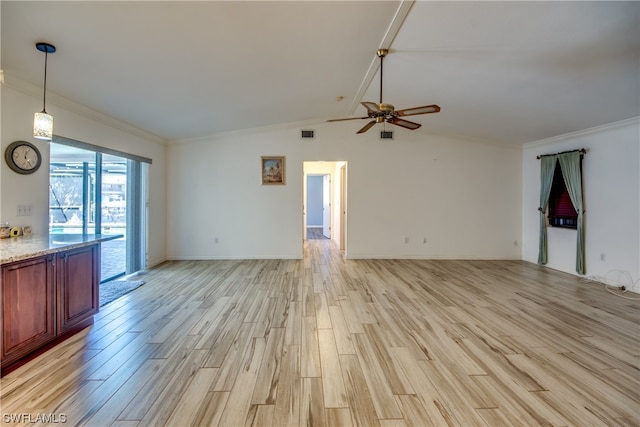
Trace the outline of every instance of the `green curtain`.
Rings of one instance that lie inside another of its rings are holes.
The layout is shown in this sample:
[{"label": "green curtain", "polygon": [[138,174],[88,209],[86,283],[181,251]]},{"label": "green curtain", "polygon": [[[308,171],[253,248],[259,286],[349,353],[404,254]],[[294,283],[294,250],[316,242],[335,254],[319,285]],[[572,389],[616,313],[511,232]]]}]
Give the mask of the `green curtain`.
[{"label": "green curtain", "polygon": [[541,156],[541,185],[540,189],[539,214],[540,231],[539,234],[539,247],[538,264],[542,265],[547,264],[547,232],[546,219],[545,215],[552,185],[555,168],[558,157],[557,155]]},{"label": "green curtain", "polygon": [[577,226],[577,242],[576,271],[580,274],[585,274],[585,250],[584,239],[583,216],[584,212],[583,205],[582,185],[581,166],[581,156],[579,152],[571,152],[558,155],[558,161],[559,161],[566,187],[574,207],[578,213]]}]

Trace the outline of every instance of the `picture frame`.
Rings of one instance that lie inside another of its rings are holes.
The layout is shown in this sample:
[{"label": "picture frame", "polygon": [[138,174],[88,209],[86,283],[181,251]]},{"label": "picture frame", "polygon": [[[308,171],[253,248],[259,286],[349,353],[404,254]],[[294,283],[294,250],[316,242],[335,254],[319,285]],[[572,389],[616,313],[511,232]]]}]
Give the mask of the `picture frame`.
[{"label": "picture frame", "polygon": [[261,175],[262,185],[285,185],[286,179],[286,156],[261,156]]}]

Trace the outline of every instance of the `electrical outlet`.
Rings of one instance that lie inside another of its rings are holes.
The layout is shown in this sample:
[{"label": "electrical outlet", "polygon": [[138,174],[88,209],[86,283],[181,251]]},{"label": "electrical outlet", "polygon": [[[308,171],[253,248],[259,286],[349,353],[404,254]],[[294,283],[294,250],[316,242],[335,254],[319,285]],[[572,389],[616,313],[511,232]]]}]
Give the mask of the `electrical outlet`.
[{"label": "electrical outlet", "polygon": [[606,253],[601,253],[600,256],[600,260],[604,262],[606,261]]},{"label": "electrical outlet", "polygon": [[409,243],[409,237],[404,237],[404,243],[407,244]]},{"label": "electrical outlet", "polygon": [[423,237],[423,244],[426,244],[428,241],[427,237]]}]

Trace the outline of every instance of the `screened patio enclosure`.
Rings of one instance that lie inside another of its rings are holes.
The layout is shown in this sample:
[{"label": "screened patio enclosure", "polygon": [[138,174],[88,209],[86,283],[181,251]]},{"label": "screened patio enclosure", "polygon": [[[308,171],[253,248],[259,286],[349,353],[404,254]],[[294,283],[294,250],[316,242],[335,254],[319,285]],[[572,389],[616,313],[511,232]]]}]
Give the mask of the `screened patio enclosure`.
[{"label": "screened patio enclosure", "polygon": [[141,195],[139,189],[142,185],[140,171],[142,167],[140,162],[116,155],[52,142],[50,159],[49,206],[49,232],[53,238],[59,234],[88,234],[121,235],[125,237],[101,243],[101,283],[138,270],[144,266],[144,252],[139,251],[144,245],[137,242],[132,245],[131,238],[142,240],[143,233],[139,232],[142,221],[132,215],[140,216]]}]

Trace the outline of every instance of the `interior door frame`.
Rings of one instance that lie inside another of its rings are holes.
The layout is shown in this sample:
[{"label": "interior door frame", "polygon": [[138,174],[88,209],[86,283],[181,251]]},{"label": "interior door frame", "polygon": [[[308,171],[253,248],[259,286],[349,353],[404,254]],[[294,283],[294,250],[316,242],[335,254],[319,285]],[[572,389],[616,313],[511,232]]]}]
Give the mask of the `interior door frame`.
[{"label": "interior door frame", "polygon": [[339,215],[340,227],[340,240],[339,244],[342,252],[346,253],[346,224],[347,202],[347,196],[346,198],[347,190],[347,166],[345,162],[340,168],[340,205],[339,207],[340,211]]},{"label": "interior door frame", "polygon": [[322,228],[323,228],[322,234],[329,239],[333,239],[332,226],[333,209],[332,196],[333,193],[332,188],[332,182],[333,182],[331,174],[323,174],[322,177],[322,185],[323,203],[322,201],[323,210],[322,214],[323,220]]},{"label": "interior door frame", "polygon": [[[346,254],[346,248],[348,243],[346,230],[347,226],[347,167],[348,163],[345,161],[327,161],[311,160],[307,161],[303,161],[303,207],[302,211],[303,245],[306,237],[307,190],[307,176],[330,175],[331,207],[331,239],[337,243],[342,251]],[[335,229],[339,226],[339,230]]]}]

